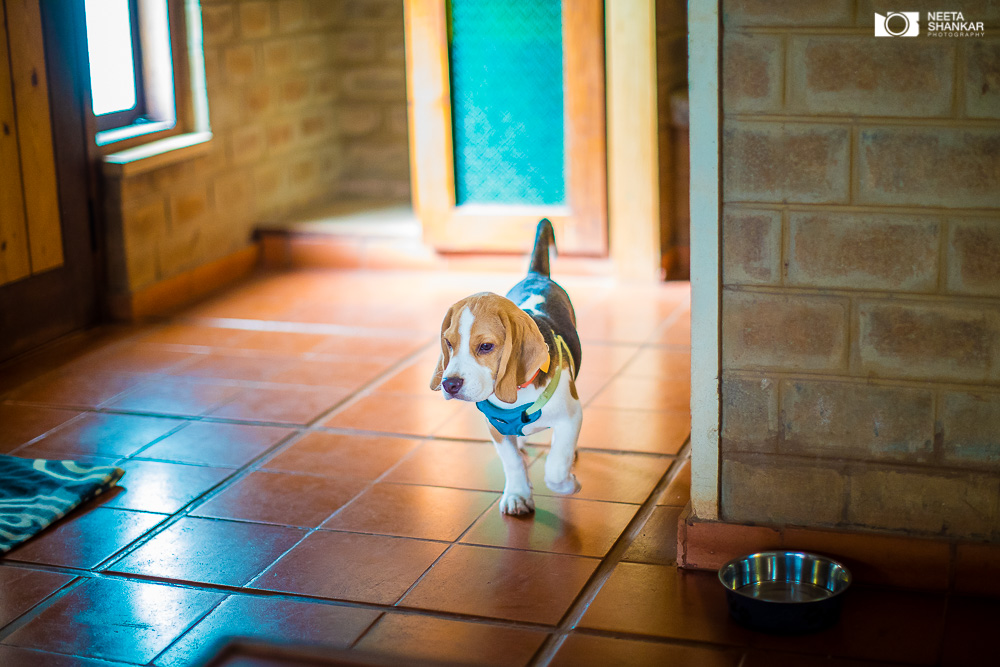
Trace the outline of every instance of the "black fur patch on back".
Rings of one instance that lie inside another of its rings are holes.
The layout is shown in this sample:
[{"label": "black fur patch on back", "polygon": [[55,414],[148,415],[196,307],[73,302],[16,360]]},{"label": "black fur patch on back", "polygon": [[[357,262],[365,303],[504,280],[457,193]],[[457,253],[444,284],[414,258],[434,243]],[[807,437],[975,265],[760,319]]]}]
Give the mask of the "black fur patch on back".
[{"label": "black fur patch on back", "polygon": [[[582,349],[576,327],[575,312],[568,295],[562,287],[546,276],[531,272],[527,277],[514,286],[505,296],[521,308],[525,304],[524,310],[537,324],[549,347],[550,352],[554,355],[556,350],[554,336],[559,334],[565,340],[573,358],[575,370],[578,377],[582,358]],[[532,297],[541,297],[532,300],[538,303],[531,304]]]}]

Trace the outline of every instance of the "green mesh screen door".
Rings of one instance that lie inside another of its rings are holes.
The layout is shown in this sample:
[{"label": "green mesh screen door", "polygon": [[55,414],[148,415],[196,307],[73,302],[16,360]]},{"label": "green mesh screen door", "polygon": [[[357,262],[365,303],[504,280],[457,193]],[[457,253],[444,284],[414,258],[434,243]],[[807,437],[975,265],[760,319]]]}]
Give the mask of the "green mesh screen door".
[{"label": "green mesh screen door", "polygon": [[604,78],[604,4],[602,0],[405,0],[407,67],[413,201],[427,241],[442,251],[526,252],[530,248],[538,218],[545,216],[554,223],[560,253],[605,255],[607,251],[607,203]]},{"label": "green mesh screen door", "polygon": [[449,52],[456,203],[563,205],[566,198],[563,107],[563,54],[561,0],[449,0]]}]

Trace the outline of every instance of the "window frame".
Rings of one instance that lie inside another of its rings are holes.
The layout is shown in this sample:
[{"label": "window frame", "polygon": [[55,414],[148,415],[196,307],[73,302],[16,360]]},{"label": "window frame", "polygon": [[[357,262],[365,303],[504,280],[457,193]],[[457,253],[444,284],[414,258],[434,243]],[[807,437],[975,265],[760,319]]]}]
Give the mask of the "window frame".
[{"label": "window frame", "polygon": [[144,78],[142,74],[143,60],[142,37],[140,33],[139,16],[139,0],[127,0],[128,4],[133,58],[133,83],[135,92],[136,102],[133,107],[119,111],[95,116],[98,133],[132,125],[147,114]]},{"label": "window frame", "polygon": [[[101,153],[106,155],[179,135],[208,129],[197,126],[192,87],[192,46],[201,49],[200,36],[196,45],[190,43],[188,25],[188,12],[197,11],[200,26],[200,2],[196,0],[130,0],[130,7],[136,8],[132,15],[134,51],[137,55],[135,68],[137,83],[136,92],[142,96],[133,109],[96,117],[88,104],[89,114],[94,120],[94,140]],[[168,30],[167,48],[169,53],[167,58],[158,58],[150,52],[155,52],[154,40],[160,37],[159,51],[163,51],[162,29]],[[90,74],[88,66],[86,94],[90,95]],[[101,121],[106,116],[112,116],[113,124]],[[159,21],[149,20],[149,16],[159,16]],[[128,124],[119,124],[126,119]]]}]

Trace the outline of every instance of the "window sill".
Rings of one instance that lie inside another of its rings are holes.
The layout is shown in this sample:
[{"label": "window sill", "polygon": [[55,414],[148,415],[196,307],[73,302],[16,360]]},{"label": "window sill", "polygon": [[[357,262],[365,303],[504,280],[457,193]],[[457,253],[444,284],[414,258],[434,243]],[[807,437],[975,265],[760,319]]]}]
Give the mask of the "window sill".
[{"label": "window sill", "polygon": [[176,135],[104,156],[103,172],[105,176],[120,179],[142,174],[166,166],[204,155],[208,152],[212,133],[207,131]]},{"label": "window sill", "polygon": [[97,132],[95,139],[98,146],[109,146],[110,144],[160,132],[168,131],[174,128],[176,121],[158,121],[152,122],[137,123],[123,127]]}]

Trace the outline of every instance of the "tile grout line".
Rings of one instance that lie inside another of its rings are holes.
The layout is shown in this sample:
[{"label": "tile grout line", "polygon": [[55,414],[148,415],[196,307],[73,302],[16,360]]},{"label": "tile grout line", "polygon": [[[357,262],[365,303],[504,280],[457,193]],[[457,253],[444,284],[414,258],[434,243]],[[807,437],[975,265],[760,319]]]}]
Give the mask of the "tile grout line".
[{"label": "tile grout line", "polygon": [[[442,552],[424,571],[396,600],[389,609],[413,609],[415,613],[428,611],[422,609],[398,606],[423,580],[430,572],[462,539],[482,517],[494,507],[499,501],[499,494],[489,491],[494,495],[498,495],[498,498],[481,511],[458,536],[448,544]],[[379,617],[352,642],[349,648],[353,650],[386,614]],[[385,472],[383,476],[399,465],[413,453],[411,451]]]},{"label": "tile grout line", "polygon": [[399,371],[408,366],[419,358],[436,341],[430,340],[385,369],[370,380],[356,388],[353,392],[306,424],[305,428],[310,430],[324,428],[323,422],[333,416],[336,412],[357,402],[368,395],[370,391],[390,379]]},{"label": "tile grout line", "polygon": [[[117,414],[113,412],[105,412],[103,407],[113,401],[128,396],[148,381],[144,378],[135,385],[124,389],[100,402],[96,405],[80,406],[66,406],[58,404],[51,404],[13,399],[4,399],[0,404],[23,405],[51,409],[64,409],[79,410],[79,414],[11,450],[11,455],[34,444],[53,434],[68,428],[73,424],[92,414]],[[130,458],[134,454],[171,435],[188,424],[178,424],[175,428],[151,441],[132,454],[123,457],[119,456],[109,457],[118,460]],[[175,363],[155,372],[144,372],[135,374],[146,376],[157,376],[162,375],[164,370],[184,367],[195,362],[193,358]],[[26,385],[30,384],[49,375],[58,375],[59,368],[30,381]],[[104,456],[100,454],[85,454],[96,456]],[[161,415],[154,415],[168,418]]]},{"label": "tile grout line", "polygon": [[[39,442],[51,435],[59,432],[64,428],[68,428],[70,425],[82,420],[86,415],[91,413],[87,411],[81,411],[80,414],[73,416],[66,421],[51,428],[41,434],[14,448],[6,453],[13,455],[17,452],[37,442]],[[6,402],[3,404],[14,405],[18,404]],[[50,407],[43,404],[37,407]],[[36,407],[31,404],[28,404],[29,407]]]},{"label": "tile grout line", "polygon": [[351,641],[346,645],[345,650],[354,651],[358,645],[389,613],[387,610],[384,610],[376,616],[367,627],[366,627]]},{"label": "tile grout line", "polygon": [[[649,334],[642,342],[629,344],[636,349],[617,370],[609,376],[606,382],[585,402],[581,402],[583,409],[590,407],[597,398],[617,379],[625,376],[625,370],[647,349],[657,349],[668,346],[659,345],[651,342],[660,334],[674,324],[683,314],[688,307],[683,303],[678,303],[670,312]],[[688,354],[690,357],[690,351],[688,347]],[[612,342],[608,344],[616,344]]]},{"label": "tile grout line", "polygon": [[[194,415],[115,407],[109,404],[135,392],[139,385],[124,390],[97,405],[73,405],[21,400],[14,398],[4,400],[3,404],[49,409],[74,410],[81,413],[17,447],[19,450],[34,444],[52,433],[63,430],[87,415],[98,414],[181,420],[187,423],[198,422],[342,432],[348,435],[382,435],[420,439],[435,439],[476,442],[487,442],[482,440],[444,436],[395,433],[325,426],[319,422],[351,403],[367,395],[370,390],[386,380],[402,367],[410,363],[430,345],[431,341],[390,366],[367,382],[360,385],[326,411],[306,424],[277,421],[268,421],[203,414]],[[242,388],[255,388],[260,385],[273,387],[314,388],[312,384],[276,383],[265,380],[242,380],[227,378],[192,378],[196,382],[215,383]],[[663,348],[659,344],[641,343],[633,346],[636,350],[628,359],[590,399],[588,404],[614,379],[621,375],[627,365],[645,348]],[[173,434],[176,428],[126,456],[116,455],[108,458],[130,459],[157,442]],[[153,377],[180,377],[168,373],[153,372],[144,374]],[[217,409],[238,399],[238,395],[213,407]],[[77,452],[82,455],[104,455]],[[598,451],[605,451],[598,448],[586,448]],[[606,450],[613,453],[621,450]],[[179,424],[177,428],[181,428],[186,424]],[[635,452],[643,455],[648,452]]]},{"label": "tile grout line", "polygon": [[623,376],[625,370],[642,352],[645,346],[644,343],[634,345],[634,350],[628,357],[619,367],[618,369],[609,375],[604,383],[585,401],[580,400],[581,406],[581,410],[591,406],[594,401],[618,378]]},{"label": "tile grout line", "polygon": [[542,623],[472,615],[438,610],[409,607],[395,607],[395,603],[389,604],[361,601],[344,598],[333,598],[286,591],[279,591],[238,586],[181,580],[174,580],[151,575],[131,574],[114,572],[100,573],[91,573],[83,572],[80,578],[138,582],[154,585],[233,596],[240,596],[372,611],[387,612],[418,616],[426,615],[447,620],[460,620],[485,625],[519,628],[540,631],[551,631],[552,627]]},{"label": "tile grout line", "polygon": [[[274,561],[245,583],[243,587],[249,587],[266,574],[269,570],[309,537],[322,529],[322,525],[329,521],[371,489],[382,479],[412,454],[412,449],[374,479],[368,482],[352,497],[332,512],[315,526],[308,528],[302,538],[276,558]],[[420,539],[397,536],[388,536],[400,539]],[[303,431],[303,439],[307,434],[311,431]],[[248,473],[261,469],[258,467],[253,470],[247,470]],[[356,532],[354,531],[338,531],[342,532]],[[327,532],[339,532],[330,530]],[[289,445],[286,449],[293,445]]]},{"label": "tile grout line", "polygon": [[609,551],[601,560],[595,571],[576,598],[548,639],[543,643],[530,664],[534,667],[545,667],[551,662],[566,640],[582,619],[587,610],[597,596],[620,562],[625,553],[645,526],[656,507],[659,499],[681,471],[690,454],[690,435],[673,462],[638,510]]},{"label": "tile grout line", "polygon": [[[346,431],[346,435],[363,435],[368,434],[404,438],[420,441],[429,441],[437,439],[433,436],[424,436],[401,434],[390,434],[379,432],[370,432],[322,426],[322,421],[329,418],[335,412],[366,395],[370,395],[372,389],[383,383],[402,368],[408,365],[435,342],[432,340],[390,366],[374,378],[352,390],[345,398],[303,426],[277,422],[257,422],[250,420],[227,419],[223,417],[217,419],[207,415],[189,417],[170,415],[166,417],[185,421],[169,433],[163,435],[135,451],[126,457],[115,457],[124,460],[131,460],[140,456],[142,452],[161,440],[192,422],[197,421],[244,424],[258,426],[276,426],[295,430],[270,447],[231,472],[229,476],[203,492],[198,496],[179,508],[172,516],[168,515],[160,528],[154,531],[158,534],[168,526],[172,525],[182,518],[190,515],[194,508],[223,492],[251,472],[261,470],[262,463],[277,453],[290,447],[310,433],[319,432],[331,432]],[[146,581],[196,590],[215,591],[225,596],[244,594],[250,594],[283,599],[296,600],[376,610],[382,612],[357,638],[354,643],[360,641],[383,616],[386,611],[395,611],[399,613],[424,615],[446,619],[450,618],[491,625],[497,625],[509,627],[522,627],[549,632],[553,631],[552,626],[546,625],[526,624],[485,617],[469,617],[465,615],[395,606],[401,600],[424,578],[433,565],[429,567],[413,585],[391,607],[369,603],[354,603],[350,601],[341,601],[329,599],[317,599],[306,595],[284,594],[278,592],[261,589],[250,589],[244,588],[262,576],[263,571],[241,587],[237,587],[232,590],[223,587],[185,582],[179,582],[140,575],[102,571],[97,569],[123,557],[137,548],[148,541],[149,536],[144,536],[132,544],[113,554],[92,569],[74,573],[69,570],[73,568],[61,568],[52,565],[52,571],[59,571],[76,576],[76,580],[69,581],[64,588],[57,591],[31,611],[40,608],[47,608],[54,598],[61,597],[90,578],[102,579],[107,578],[128,581]],[[676,475],[679,468],[679,464],[683,465],[683,459],[672,457],[674,461],[654,488],[649,496],[633,517],[609,552],[598,566],[598,572],[605,561],[609,561],[614,553],[616,563],[648,519],[650,514],[655,506],[655,500],[662,496],[662,491]],[[675,308],[673,312],[655,328],[646,341],[640,343],[630,344],[636,348],[634,353],[615,374],[616,377],[635,357],[641,349],[663,347],[651,342],[652,337],[675,321],[684,308],[682,304]],[[356,501],[358,496],[367,491],[402,463],[413,455],[415,448],[398,460],[357,494],[320,523],[324,523],[341,511],[345,507]],[[98,406],[84,409],[84,414],[135,414],[130,412],[118,411],[109,407],[104,408],[100,407],[135,391],[136,386],[122,391]],[[441,541],[449,545],[438,559],[442,557],[470,531],[473,525],[496,506],[495,502],[485,508],[456,539],[449,543]],[[168,650],[178,640],[185,635],[218,606],[216,605],[203,616],[193,623],[164,650]],[[206,378],[210,380],[223,381],[236,385],[243,385],[260,384],[254,381]],[[311,529],[306,529],[305,534],[292,548],[299,544],[310,535],[321,529],[319,525]],[[180,368],[196,362],[196,358],[174,364],[171,368]],[[603,580],[597,587],[587,604],[588,606],[603,584]],[[145,374],[151,377],[164,374],[163,370]],[[137,413],[143,416],[165,416],[154,413]],[[46,568],[37,564],[25,563],[27,567]],[[578,596],[573,608],[580,605],[580,596]],[[73,422],[84,415],[79,415],[66,423]],[[373,328],[366,332],[372,335],[376,335]],[[183,322],[179,319],[169,319],[167,323],[178,321]],[[64,425],[60,425],[49,431],[60,429]],[[627,453],[614,450],[608,453]],[[643,509],[649,507],[648,511],[643,516]],[[678,453],[676,457],[683,457],[684,453]],[[588,583],[585,588],[592,587],[593,583]],[[617,344],[610,340],[607,345]],[[285,554],[281,555],[274,562],[280,560]],[[586,611],[585,605],[579,615]],[[569,621],[565,620],[559,627],[561,627]],[[268,319],[264,325],[272,322]],[[645,454],[642,452],[627,452],[634,453]],[[195,317],[194,323],[199,323]],[[10,630],[8,625],[4,630]],[[638,521],[641,514],[642,520]],[[613,570],[614,564],[609,571]],[[595,581],[592,576],[591,582]],[[564,634],[562,640],[566,639]],[[623,542],[627,538],[627,543]]]},{"label": "tile grout line", "polygon": [[88,578],[80,572],[67,572],[55,569],[49,570],[44,570],[75,577],[62,586],[43,598],[19,616],[0,628],[0,645],[5,645],[6,639],[35,619],[59,600],[83,584]]},{"label": "tile grout line", "polygon": [[[483,510],[458,537],[451,541],[438,540],[401,536],[387,536],[402,539],[420,539],[424,541],[432,541],[447,545],[443,552],[397,600],[391,605],[385,606],[377,605],[373,607],[359,603],[354,603],[363,608],[373,608],[384,613],[391,612],[429,615],[433,616],[438,615],[446,619],[455,618],[468,620],[465,615],[399,606],[399,602],[405,598],[426,576],[431,569],[452,550],[455,545],[460,544],[462,539],[483,516],[497,505],[496,500]],[[316,527],[309,529],[305,536],[282,555],[275,559],[275,563],[309,536],[320,531],[333,529],[323,529],[322,525],[338,514],[378,483],[391,474],[393,470],[414,454],[414,450],[406,454],[370,483],[350,500],[336,510]],[[267,568],[238,589],[243,591],[250,590],[265,594],[290,596],[290,599],[298,599],[294,593],[290,594],[266,589],[248,589],[247,587],[259,579],[271,566]],[[379,616],[372,623],[350,646],[354,647],[373,628],[383,616]],[[498,619],[501,623],[504,619],[484,618],[479,621],[488,625],[497,625]],[[674,468],[678,460],[676,457],[668,457],[675,460],[664,474],[669,474]],[[658,484],[652,492],[654,498],[660,494]],[[339,531],[366,534],[382,534],[362,531]],[[310,596],[298,596],[307,601],[317,601]],[[349,601],[330,600],[334,604],[342,604]],[[490,548],[504,548],[486,545],[478,545]],[[542,626],[549,631],[552,626]],[[495,491],[485,491],[492,494],[497,495]],[[514,622],[513,627],[520,627]]]},{"label": "tile grout line", "polygon": [[[243,477],[241,473],[260,469],[259,464],[266,455],[282,452],[310,432],[326,432],[365,436],[384,436],[426,441],[438,439],[457,442],[490,443],[486,441],[410,434],[322,426],[319,422],[354,399],[358,398],[369,389],[395,374],[399,367],[407,365],[426,348],[429,343],[390,367],[368,382],[361,386],[327,411],[304,425],[281,422],[270,422],[202,415],[172,415],[108,407],[88,407],[81,413],[18,447],[16,451],[35,443],[49,434],[60,431],[90,414],[101,414],[155,418],[174,419],[183,422],[129,454],[108,456],[83,452],[78,454],[112,458],[119,462],[133,460],[162,460],[141,456],[143,452],[189,425],[198,422],[292,429],[299,432],[290,434],[241,467],[234,468],[231,476],[225,482],[234,482]],[[660,458],[659,453],[584,448],[584,450],[613,454],[629,453]],[[217,467],[206,464],[195,464],[166,459],[161,461],[203,467]],[[637,345],[637,350],[623,366],[627,365],[640,352]],[[114,398],[133,392],[133,388],[119,393]],[[31,403],[15,401],[15,404],[35,405]],[[53,407],[48,404],[37,404],[41,407]],[[533,445],[544,449],[545,445]],[[100,404],[105,405],[113,398]],[[214,491],[213,487],[205,493]],[[615,376],[621,373],[620,369]]]},{"label": "tile grout line", "polygon": [[502,498],[502,491],[499,492],[490,490],[484,492],[496,496],[496,499],[483,509],[450,544],[440,556],[418,578],[398,599],[396,605],[407,596],[427,575],[430,571],[444,555],[451,551],[452,547],[461,543],[461,541],[486,514],[495,507],[498,507],[498,503]]},{"label": "tile grout line", "polygon": [[[333,407],[321,414],[306,425],[296,442],[300,441],[310,434],[327,432],[320,423],[352,400],[365,395],[367,390],[394,376],[399,369],[408,365],[416,357],[423,353],[424,349],[433,343],[432,341],[413,352],[388,368]],[[270,568],[308,537],[321,529],[322,525],[329,521],[354,502],[362,495],[371,489],[404,461],[408,459],[420,445],[405,454],[375,478],[367,483],[362,489],[312,528],[308,529],[305,536],[244,585],[248,586],[258,580]],[[247,466],[247,473],[261,470],[260,463],[264,462],[261,457]],[[274,454],[278,454],[292,447],[293,443],[275,449]],[[378,435],[393,437],[407,437],[400,434],[381,433]],[[424,437],[409,437],[408,439],[430,441],[430,436]],[[358,435],[358,433],[348,433],[348,435]]]},{"label": "tile grout line", "polygon": [[[245,583],[243,587],[248,587],[260,579],[269,570],[295,548],[312,535],[321,530],[322,526],[355,502],[405,461],[411,457],[420,445],[405,454],[375,478],[370,481],[351,498],[332,512],[315,526],[307,530],[305,535],[264,569]],[[349,399],[363,395],[367,388],[378,384],[393,376],[398,369],[407,365],[416,357],[423,353],[424,348],[433,343],[433,341],[414,352],[386,370],[363,387],[358,389],[356,393],[344,400],[341,404],[347,403]],[[316,424],[326,418],[341,406],[336,406],[319,416],[307,425],[306,429],[317,428]],[[417,581],[423,578],[433,565],[446,553],[451,549],[449,545],[436,560],[425,571]],[[416,584],[416,582],[396,600],[397,604]],[[315,430],[304,430],[302,438],[313,432],[323,432]],[[403,539],[420,539],[400,536],[388,536]],[[281,451],[290,448],[292,444],[282,448]],[[260,470],[259,466],[253,470]],[[342,532],[355,532],[353,531],[338,531]],[[256,463],[262,462],[259,458]],[[373,627],[377,620],[372,622]],[[361,636],[355,641],[360,641]],[[430,439],[429,435],[426,440]]]},{"label": "tile grout line", "polygon": [[[155,665],[157,660],[166,653],[185,636],[194,629],[211,614],[217,610],[220,606],[230,599],[231,596],[220,591],[218,592],[223,595],[220,600],[215,604],[211,605],[205,613],[199,616],[158,653],[145,664],[150,665]],[[141,579],[126,577],[124,581],[141,581]],[[204,589],[196,589],[200,591],[204,591]]]},{"label": "tile grout line", "polygon": [[[175,419],[187,422],[204,421],[245,425],[293,428],[325,428],[319,422],[363,394],[371,388],[388,379],[402,367],[410,363],[435,341],[429,340],[367,381],[352,388],[346,396],[315,418],[304,425],[285,422],[221,417],[203,413],[195,415],[187,414],[170,414],[149,410],[114,407],[113,403],[128,397],[158,378],[177,378],[186,379],[196,384],[217,384],[242,389],[291,387],[298,389],[320,389],[314,385],[298,383],[279,383],[268,380],[281,370],[272,371],[265,379],[256,380],[178,375],[174,373],[200,361],[198,357],[227,351],[225,347],[178,345],[180,347],[203,347],[205,352],[191,352],[192,358],[176,362],[154,371],[122,371],[122,373],[144,376],[137,384],[122,390],[94,405],[77,405],[50,403],[6,397],[0,400],[0,404],[18,405],[35,408],[77,410],[79,414],[18,446],[15,451],[29,446],[55,432],[60,431],[89,414],[102,414],[156,418]],[[115,456],[121,459],[130,459],[143,450],[173,433],[163,435],[127,456]],[[237,400],[241,391],[232,397],[212,406],[211,410],[217,410]],[[129,339],[120,342],[142,344],[140,338],[135,340]],[[59,373],[57,369],[31,381]],[[167,347],[167,344],[145,343]],[[246,358],[257,358],[252,354]],[[177,428],[182,428],[185,424],[179,424]]]},{"label": "tile grout line", "polygon": [[243,473],[253,464],[289,442],[301,440],[305,432],[294,432],[280,440],[237,469],[229,469],[231,473],[206,489],[170,514],[161,522],[139,537],[112,554],[96,565],[91,571],[102,572],[119,560],[127,557],[175,524],[181,520],[190,516],[192,510],[206,500],[214,497],[230,487],[244,477]]},{"label": "tile grout line", "polygon": [[384,338],[419,337],[430,334],[430,330],[401,329],[385,327],[371,327],[318,322],[301,322],[290,320],[214,317],[178,317],[173,321],[202,327],[242,331],[307,334],[331,336],[367,336]]},{"label": "tile grout line", "polygon": [[[524,629],[551,633],[553,626],[542,623],[473,615],[439,610],[404,607],[339,598],[322,597],[292,592],[249,588],[238,586],[181,580],[149,575],[114,572],[97,572],[68,567],[21,562],[10,562],[7,567],[64,574],[75,578],[53,593],[41,603],[27,612],[43,611],[38,607],[46,607],[57,598],[89,580],[107,580],[144,583],[152,585],[233,596],[244,596],[381,612],[389,612],[415,616],[430,616],[446,620],[463,621],[482,625]],[[10,624],[2,629],[9,630]]]},{"label": "tile grout line", "polygon": [[[728,643],[706,639],[700,639],[660,636],[622,630],[604,630],[588,628],[579,632],[584,636],[604,638],[608,639],[632,641],[644,643],[674,646],[682,646],[720,650],[734,650],[751,652],[753,649],[749,646],[737,643]],[[899,667],[916,667],[911,664],[875,662],[865,662],[863,667],[873,667],[877,665],[895,665]],[[794,652],[782,650],[782,654],[791,654]],[[816,654],[803,653],[814,658]],[[740,667],[739,663],[728,667]]]},{"label": "tile grout line", "polygon": [[[189,501],[138,538],[113,553],[92,568],[96,572],[102,571],[134,552],[184,518],[188,517],[196,507],[217,496],[243,479],[250,473],[260,469],[259,464],[273,454],[283,451],[304,438],[320,422],[352,399],[362,394],[370,387],[392,376],[401,367],[409,363],[432,343],[427,343],[391,366],[304,426],[265,422],[250,422],[246,425],[263,426],[280,426],[296,430],[237,468],[232,470],[230,474]],[[207,415],[189,416],[171,416],[141,413],[137,416],[177,418],[184,422],[126,456],[116,458],[115,466],[124,461],[136,460],[137,455],[192,423],[202,421]],[[134,415],[132,412],[96,407],[50,430],[54,431],[80,419],[85,414],[111,414]],[[279,556],[278,560],[319,528],[308,529],[299,541]],[[262,570],[245,585],[251,584],[262,575]],[[132,392],[134,387],[119,393],[116,397]],[[178,367],[192,362],[182,362],[174,365]],[[15,450],[19,450],[31,443],[26,443]],[[370,483],[359,494],[371,487]],[[231,423],[220,419],[220,423]],[[348,503],[357,499],[355,495]]]},{"label": "tile grout line", "polygon": [[650,345],[664,345],[669,347],[669,344],[655,343],[651,343],[657,335],[661,335],[667,329],[679,320],[685,311],[690,310],[690,300],[686,303],[678,303],[674,308],[651,333],[643,342],[643,346]]}]

